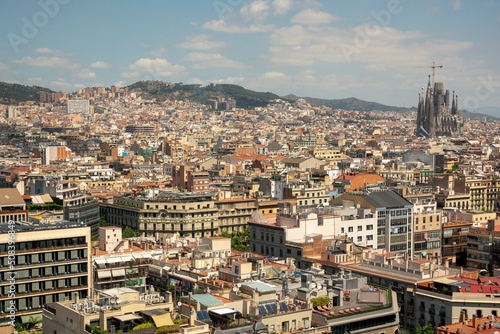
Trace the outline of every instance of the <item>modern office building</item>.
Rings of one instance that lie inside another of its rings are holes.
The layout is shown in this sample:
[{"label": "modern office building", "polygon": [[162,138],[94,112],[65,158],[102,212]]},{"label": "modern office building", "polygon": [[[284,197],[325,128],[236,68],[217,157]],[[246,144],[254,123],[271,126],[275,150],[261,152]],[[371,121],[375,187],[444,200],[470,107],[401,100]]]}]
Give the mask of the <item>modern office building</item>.
[{"label": "modern office building", "polygon": [[[0,224],[0,317],[4,318],[8,315],[10,303],[14,300],[16,311],[16,321],[27,322],[30,315],[41,314],[43,304],[66,300],[76,292],[80,298],[85,298],[89,295],[92,285],[90,254],[91,241],[90,228],[82,225],[65,221],[48,224],[36,223],[17,223],[11,228],[9,224]],[[9,230],[15,230],[15,255],[9,254]],[[13,255],[15,263],[12,268],[9,262],[11,260]],[[9,297],[9,292],[15,289],[15,295]]]},{"label": "modern office building", "polygon": [[408,253],[410,258],[413,256],[413,231],[412,227],[413,221],[413,204],[397,193],[393,191],[374,191],[370,193],[353,194],[353,193],[341,195],[330,202],[334,205],[342,205],[352,207],[365,208],[369,208],[372,212],[377,214],[377,248],[384,248],[388,251],[396,253]]}]

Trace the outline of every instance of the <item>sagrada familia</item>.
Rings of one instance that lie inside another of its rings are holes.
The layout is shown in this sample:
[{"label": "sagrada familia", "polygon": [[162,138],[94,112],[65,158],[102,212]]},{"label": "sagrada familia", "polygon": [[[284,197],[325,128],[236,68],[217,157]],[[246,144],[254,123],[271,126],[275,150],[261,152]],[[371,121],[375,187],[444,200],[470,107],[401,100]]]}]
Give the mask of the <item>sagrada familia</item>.
[{"label": "sagrada familia", "polygon": [[463,132],[463,123],[461,114],[458,108],[458,95],[453,94],[451,100],[451,110],[450,107],[450,95],[449,90],[444,91],[444,84],[441,82],[436,82],[432,90],[429,75],[429,81],[427,87],[427,91],[425,94],[423,88],[421,94],[419,94],[416,135],[431,138],[438,136],[455,136]]}]

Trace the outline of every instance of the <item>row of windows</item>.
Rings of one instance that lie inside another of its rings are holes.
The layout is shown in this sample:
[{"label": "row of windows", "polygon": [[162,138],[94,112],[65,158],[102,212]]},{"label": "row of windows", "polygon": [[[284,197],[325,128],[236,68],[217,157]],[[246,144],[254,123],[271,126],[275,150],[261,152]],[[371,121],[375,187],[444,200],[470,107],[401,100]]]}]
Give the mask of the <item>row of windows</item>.
[{"label": "row of windows", "polygon": [[[73,287],[83,286],[87,285],[88,281],[87,276],[81,276],[79,277],[67,278],[54,280],[26,283],[16,284],[16,295],[24,293],[34,293],[43,291],[48,290],[57,289],[61,289]],[[0,295],[7,296],[9,293],[10,286],[2,286],[0,289]]]},{"label": "row of windows", "polygon": [[[24,242],[15,242],[16,250],[27,250],[43,248],[59,247],[79,245],[86,244],[85,237],[76,237],[72,238],[64,238],[47,240]],[[6,244],[0,244],[0,252],[6,252],[8,249]]]},{"label": "row of windows", "polygon": [[[88,249],[76,249],[72,250],[42,253],[26,254],[15,255],[15,266],[22,265],[44,263],[58,261],[66,261],[71,260],[86,259],[88,255]],[[6,267],[10,265],[9,261],[11,261],[8,256],[3,256],[5,257],[0,257],[0,267]]]},{"label": "row of windows", "polygon": [[[56,275],[61,275],[73,273],[80,273],[78,272],[86,273],[88,269],[87,263],[79,263],[75,264],[71,264],[54,266],[48,266],[29,269],[16,270],[15,274],[15,278],[18,279],[36,278],[41,277],[46,277]],[[0,281],[5,281],[12,276],[11,272],[0,272]]]},{"label": "row of windows", "polygon": [[[362,225],[358,225],[357,227],[357,231],[359,232],[363,231],[363,227]],[[373,225],[367,225],[366,228],[366,230],[373,230]],[[352,232],[354,231],[354,227],[353,226],[349,226],[348,228],[348,232]],[[341,229],[341,234],[343,234],[345,233],[345,229],[343,226]]]},{"label": "row of windows", "polygon": [[[66,297],[71,298],[72,291],[68,291],[66,292],[37,296],[15,299],[15,309],[19,311],[41,308],[44,304],[49,303],[64,301]],[[0,311],[5,313],[9,312],[8,308],[12,305],[10,300],[5,300],[0,302]],[[79,291],[80,298],[87,298],[87,291]]]}]

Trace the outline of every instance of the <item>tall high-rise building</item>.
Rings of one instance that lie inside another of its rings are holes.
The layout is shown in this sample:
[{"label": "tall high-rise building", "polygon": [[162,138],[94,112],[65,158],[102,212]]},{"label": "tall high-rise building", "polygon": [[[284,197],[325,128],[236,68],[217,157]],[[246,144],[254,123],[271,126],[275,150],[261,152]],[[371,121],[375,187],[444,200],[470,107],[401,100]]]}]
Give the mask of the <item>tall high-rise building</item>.
[{"label": "tall high-rise building", "polygon": [[416,135],[433,138],[437,136],[454,136],[463,132],[463,126],[462,117],[458,107],[458,95],[453,94],[450,102],[450,95],[449,90],[444,91],[444,84],[437,81],[432,89],[429,75],[429,80],[426,93],[422,92],[419,96],[419,100],[417,118]]}]

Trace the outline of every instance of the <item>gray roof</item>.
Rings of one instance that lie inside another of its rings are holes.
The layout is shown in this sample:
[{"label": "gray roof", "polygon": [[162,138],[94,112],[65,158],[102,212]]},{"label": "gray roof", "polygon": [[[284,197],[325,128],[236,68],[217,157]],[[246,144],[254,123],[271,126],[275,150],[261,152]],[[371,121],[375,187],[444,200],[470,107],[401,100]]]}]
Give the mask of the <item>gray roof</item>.
[{"label": "gray roof", "polygon": [[242,283],[243,286],[246,286],[253,290],[255,290],[259,292],[272,292],[276,291],[276,287],[275,286],[262,282],[258,281],[256,282],[252,282]]},{"label": "gray roof", "polygon": [[224,305],[224,303],[220,300],[216,298],[212,295],[208,294],[200,294],[196,295],[193,295],[192,298],[193,299],[198,302],[202,305],[206,307],[211,306]]},{"label": "gray roof", "polygon": [[412,203],[407,200],[394,191],[377,191],[362,197],[366,200],[376,208],[398,208],[408,206],[413,206]]}]

